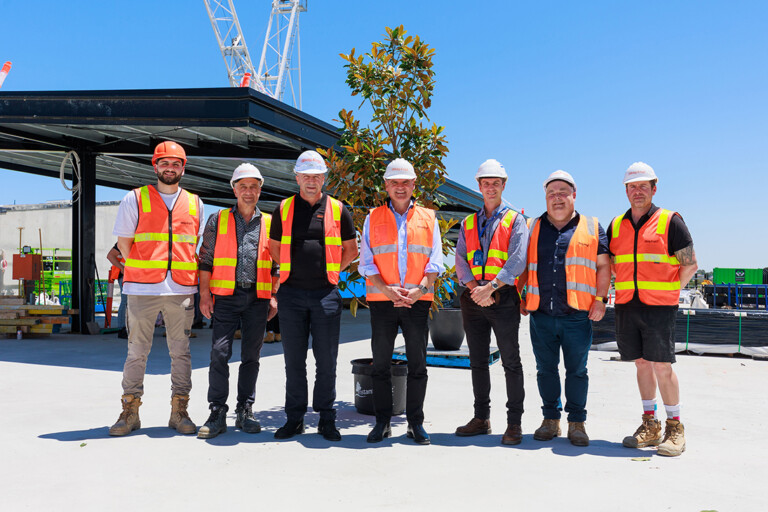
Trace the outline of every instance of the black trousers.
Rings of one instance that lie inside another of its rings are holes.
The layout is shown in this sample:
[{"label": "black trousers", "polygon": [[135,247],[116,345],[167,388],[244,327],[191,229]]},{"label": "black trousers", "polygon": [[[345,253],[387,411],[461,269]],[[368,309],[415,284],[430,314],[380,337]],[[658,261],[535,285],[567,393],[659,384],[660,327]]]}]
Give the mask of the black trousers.
[{"label": "black trousers", "polygon": [[427,384],[426,352],[428,333],[428,317],[431,301],[418,301],[409,308],[395,307],[391,301],[370,301],[372,338],[371,343],[373,362],[373,398],[377,422],[389,422],[393,412],[393,401],[391,377],[391,363],[394,344],[398,331],[398,327],[402,328],[405,343],[408,371],[406,397],[406,414],[409,424],[416,425],[422,424],[424,419],[423,406]]},{"label": "black trousers", "polygon": [[209,369],[209,379],[208,400],[211,405],[226,405],[229,392],[229,361],[231,357],[235,331],[241,326],[241,363],[239,367],[237,405],[252,405],[255,399],[255,388],[260,365],[260,357],[269,305],[269,300],[256,298],[255,287],[248,289],[236,287],[232,296],[215,296],[213,319],[211,361]]},{"label": "black trousers", "polygon": [[488,307],[481,307],[472,300],[468,288],[461,297],[462,316],[470,354],[470,363],[474,396],[474,416],[480,419],[490,419],[490,393],[491,385],[489,368],[490,344],[490,335],[493,330],[500,353],[505,375],[507,398],[507,424],[520,424],[523,411],[524,392],[523,373],[519,350],[518,333],[520,318],[519,304],[520,300],[516,290],[511,287],[505,287],[495,293],[497,303]]},{"label": "black trousers", "polygon": [[312,337],[312,349],[316,364],[316,368],[312,407],[320,416],[320,420],[335,420],[336,416],[334,405],[336,394],[336,365],[338,352],[342,303],[340,292],[334,286],[315,290],[305,290],[282,284],[278,290],[277,295],[281,326],[286,375],[286,391],[285,410],[288,421],[302,421],[307,410],[308,402],[308,387],[306,362],[310,333]]}]

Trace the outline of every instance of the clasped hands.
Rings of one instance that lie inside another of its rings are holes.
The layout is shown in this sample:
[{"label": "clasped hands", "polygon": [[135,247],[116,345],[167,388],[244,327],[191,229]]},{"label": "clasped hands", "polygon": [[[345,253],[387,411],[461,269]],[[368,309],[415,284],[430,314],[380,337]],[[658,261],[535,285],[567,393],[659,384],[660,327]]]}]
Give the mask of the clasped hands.
[{"label": "clasped hands", "polygon": [[394,307],[403,307],[410,308],[417,300],[425,294],[418,288],[414,288],[408,289],[393,285],[385,287],[384,293],[393,303]]},{"label": "clasped hands", "polygon": [[496,303],[493,296],[494,290],[490,282],[484,285],[476,285],[470,289],[470,296],[475,303],[482,307],[488,307]]}]

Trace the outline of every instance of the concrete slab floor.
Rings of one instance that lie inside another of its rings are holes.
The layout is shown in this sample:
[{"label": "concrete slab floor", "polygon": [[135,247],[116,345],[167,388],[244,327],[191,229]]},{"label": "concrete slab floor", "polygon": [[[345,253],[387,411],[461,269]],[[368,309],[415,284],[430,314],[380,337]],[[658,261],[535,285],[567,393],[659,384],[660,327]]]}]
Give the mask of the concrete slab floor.
[{"label": "concrete slab floor", "polygon": [[[616,510],[763,511],[766,507],[764,484],[767,472],[768,446],[764,439],[768,363],[744,358],[680,356],[675,367],[681,381],[682,413],[687,435],[687,451],[679,458],[658,457],[653,449],[634,450],[621,447],[621,440],[638,426],[641,412],[632,364],[610,360],[613,352],[591,352],[587,431],[592,441],[588,448],[575,448],[564,438],[538,443],[531,436],[542,420],[526,318],[519,330],[527,393],[523,443],[515,448],[499,445],[505,426],[503,371],[500,362],[492,366],[492,435],[459,439],[452,432],[472,417],[472,394],[469,370],[429,368],[425,427],[432,437],[432,446],[418,446],[405,437],[405,417],[393,418],[393,438],[372,446],[365,441],[374,419],[355,412],[350,360],[370,356],[370,332],[366,311],[355,320],[345,311],[338,362],[337,403],[342,442],[332,444],[316,434],[317,415],[310,411],[306,416],[307,433],[286,441],[275,440],[272,433],[283,424],[284,370],[281,344],[264,345],[254,410],[265,431],[251,436],[234,429],[234,410],[229,412],[227,433],[208,441],[177,434],[168,428],[170,384],[168,353],[159,329],[149,361],[141,413],[142,429],[124,438],[109,438],[107,429],[120,415],[121,375],[126,343],[113,335],[89,336],[55,335],[43,340],[0,339],[0,408],[2,416],[0,444],[0,510],[205,510],[229,508],[343,510],[456,510],[479,509],[612,511]],[[202,329],[192,341],[193,373],[190,414],[199,427],[207,418],[206,393],[210,330]],[[230,371],[237,375],[239,346],[236,342]],[[236,378],[231,378],[230,408],[234,409]],[[314,364],[310,351],[307,363],[311,376]]]}]

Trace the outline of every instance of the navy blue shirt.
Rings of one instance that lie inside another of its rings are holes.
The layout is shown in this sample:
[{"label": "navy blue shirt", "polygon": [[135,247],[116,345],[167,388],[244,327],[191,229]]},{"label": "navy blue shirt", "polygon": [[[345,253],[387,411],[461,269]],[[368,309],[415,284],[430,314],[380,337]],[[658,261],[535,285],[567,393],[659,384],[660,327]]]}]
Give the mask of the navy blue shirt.
[{"label": "navy blue shirt", "polygon": [[[574,218],[559,231],[549,221],[546,212],[539,218],[540,228],[538,240],[538,258],[537,273],[539,285],[540,303],[537,311],[552,316],[564,316],[579,312],[567,305],[567,297],[565,267],[566,252],[580,219],[578,211]],[[608,254],[608,239],[602,227],[598,223],[598,235],[599,239],[598,254]]]}]

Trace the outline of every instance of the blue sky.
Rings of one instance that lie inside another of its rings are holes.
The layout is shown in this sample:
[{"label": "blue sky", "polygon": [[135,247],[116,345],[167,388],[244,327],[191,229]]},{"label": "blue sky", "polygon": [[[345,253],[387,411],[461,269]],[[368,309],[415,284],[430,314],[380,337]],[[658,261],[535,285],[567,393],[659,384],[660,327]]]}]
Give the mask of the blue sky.
[{"label": "blue sky", "polygon": [[[759,191],[767,189],[768,107],[768,2],[655,1],[641,2],[594,1],[504,2],[429,1],[345,2],[338,0],[309,0],[309,11],[302,15],[301,28],[304,111],[327,121],[336,120],[339,109],[357,107],[359,101],[348,94],[340,53],[367,51],[387,27],[401,24],[435,48],[436,89],[430,119],[446,128],[450,151],[446,161],[451,179],[473,188],[476,166],[489,157],[503,162],[511,176],[504,197],[527,214],[540,214],[544,208],[542,180],[555,169],[568,170],[578,183],[577,210],[600,218],[603,226],[629,206],[621,183],[624,170],[637,159],[653,165],[660,179],[656,203],[681,212],[692,233],[701,267],[768,267],[768,243],[759,226],[763,209]],[[61,2],[0,0],[0,63],[10,59],[14,64],[2,91],[210,87],[227,86],[226,71],[202,1]],[[2,170],[6,185],[0,189],[0,204],[38,202],[69,197],[57,180]],[[259,56],[269,14],[270,1],[236,0],[235,4],[252,55]],[[98,200],[119,199],[124,192],[99,188]]]}]

